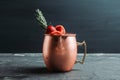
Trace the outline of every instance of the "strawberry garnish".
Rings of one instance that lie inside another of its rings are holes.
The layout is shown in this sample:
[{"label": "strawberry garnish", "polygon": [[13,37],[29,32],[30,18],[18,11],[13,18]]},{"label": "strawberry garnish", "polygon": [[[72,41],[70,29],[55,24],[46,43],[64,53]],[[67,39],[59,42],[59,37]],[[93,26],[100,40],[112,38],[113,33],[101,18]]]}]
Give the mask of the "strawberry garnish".
[{"label": "strawberry garnish", "polygon": [[56,28],[54,26],[50,25],[47,27],[46,34],[52,34],[50,33],[56,31]]},{"label": "strawberry garnish", "polygon": [[57,31],[62,32],[60,33],[65,34],[65,29],[62,25],[58,25],[55,27]]},{"label": "strawberry garnish", "polygon": [[45,32],[46,34],[59,35],[64,35],[66,33],[65,29],[62,25],[58,25],[55,27],[51,25],[49,25],[48,27],[47,22],[45,18],[42,13],[42,10],[41,12],[38,8],[36,11],[36,18],[41,27],[45,30],[47,31]]},{"label": "strawberry garnish", "polygon": [[65,32],[65,28],[61,25],[58,25],[55,27],[51,25],[50,25],[47,27],[46,34],[56,35],[57,36],[63,35],[67,32]]},{"label": "strawberry garnish", "polygon": [[58,31],[55,31],[51,32],[51,35],[55,35],[58,36],[62,35],[62,33]]}]

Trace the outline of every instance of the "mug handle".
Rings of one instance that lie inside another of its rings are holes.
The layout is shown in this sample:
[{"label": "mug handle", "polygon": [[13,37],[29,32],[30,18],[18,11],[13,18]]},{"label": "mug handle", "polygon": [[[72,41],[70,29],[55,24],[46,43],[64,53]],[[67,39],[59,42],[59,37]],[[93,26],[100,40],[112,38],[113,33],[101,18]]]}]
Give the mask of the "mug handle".
[{"label": "mug handle", "polygon": [[83,46],[84,48],[84,54],[82,58],[82,61],[78,60],[75,61],[75,65],[76,63],[80,63],[83,64],[84,63],[87,52],[87,46],[85,41],[81,42],[77,42],[78,47],[79,46]]}]

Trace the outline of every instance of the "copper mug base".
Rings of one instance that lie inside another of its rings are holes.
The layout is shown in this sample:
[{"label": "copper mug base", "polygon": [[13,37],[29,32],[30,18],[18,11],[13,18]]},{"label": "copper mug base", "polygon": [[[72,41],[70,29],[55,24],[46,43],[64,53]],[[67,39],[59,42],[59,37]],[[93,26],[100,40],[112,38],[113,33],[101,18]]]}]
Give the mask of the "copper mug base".
[{"label": "copper mug base", "polygon": [[[76,41],[76,34],[66,34],[62,36],[52,36],[54,35],[45,34],[44,38],[43,47],[43,55],[44,61],[48,70],[51,71],[58,71],[62,72],[71,71],[75,63],[81,63],[83,64],[85,59],[86,53],[86,45],[85,41],[81,42],[81,43]],[[77,49],[78,45],[84,46],[85,49],[83,59],[82,57],[82,61],[76,61],[77,55]]]}]

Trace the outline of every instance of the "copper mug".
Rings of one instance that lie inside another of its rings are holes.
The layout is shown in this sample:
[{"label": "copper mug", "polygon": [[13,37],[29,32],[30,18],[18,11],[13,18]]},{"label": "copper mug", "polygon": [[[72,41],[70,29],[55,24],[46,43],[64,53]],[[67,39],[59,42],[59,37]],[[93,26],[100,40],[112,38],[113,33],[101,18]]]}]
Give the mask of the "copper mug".
[{"label": "copper mug", "polygon": [[[75,63],[79,63],[83,64],[85,59],[86,53],[87,52],[86,49],[86,43],[85,41],[81,42],[77,42],[76,39],[76,34],[67,34],[60,36],[55,36],[47,34],[46,33],[44,37],[43,48],[43,55],[44,61],[48,70],[51,71],[59,71],[63,72],[72,70],[73,67]],[[77,56],[77,46],[79,45],[84,47],[84,54],[82,58],[82,61],[76,60]]]}]

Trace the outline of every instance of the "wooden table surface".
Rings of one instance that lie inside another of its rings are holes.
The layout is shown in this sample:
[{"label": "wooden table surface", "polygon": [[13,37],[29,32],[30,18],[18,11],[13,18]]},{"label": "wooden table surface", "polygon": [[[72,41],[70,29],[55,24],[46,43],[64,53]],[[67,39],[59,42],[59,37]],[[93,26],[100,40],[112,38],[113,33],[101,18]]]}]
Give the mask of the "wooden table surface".
[{"label": "wooden table surface", "polygon": [[[53,73],[47,71],[47,70],[44,63],[41,53],[25,53],[21,54],[15,53],[14,54],[10,53],[11,54],[5,53],[1,53],[0,56],[0,80],[120,80],[120,54],[101,54],[87,54],[86,61],[85,59],[85,64],[75,64],[73,69],[71,70],[73,71],[61,73],[57,72],[53,72]],[[82,55],[83,54],[78,54],[78,59],[80,59]]]}]

